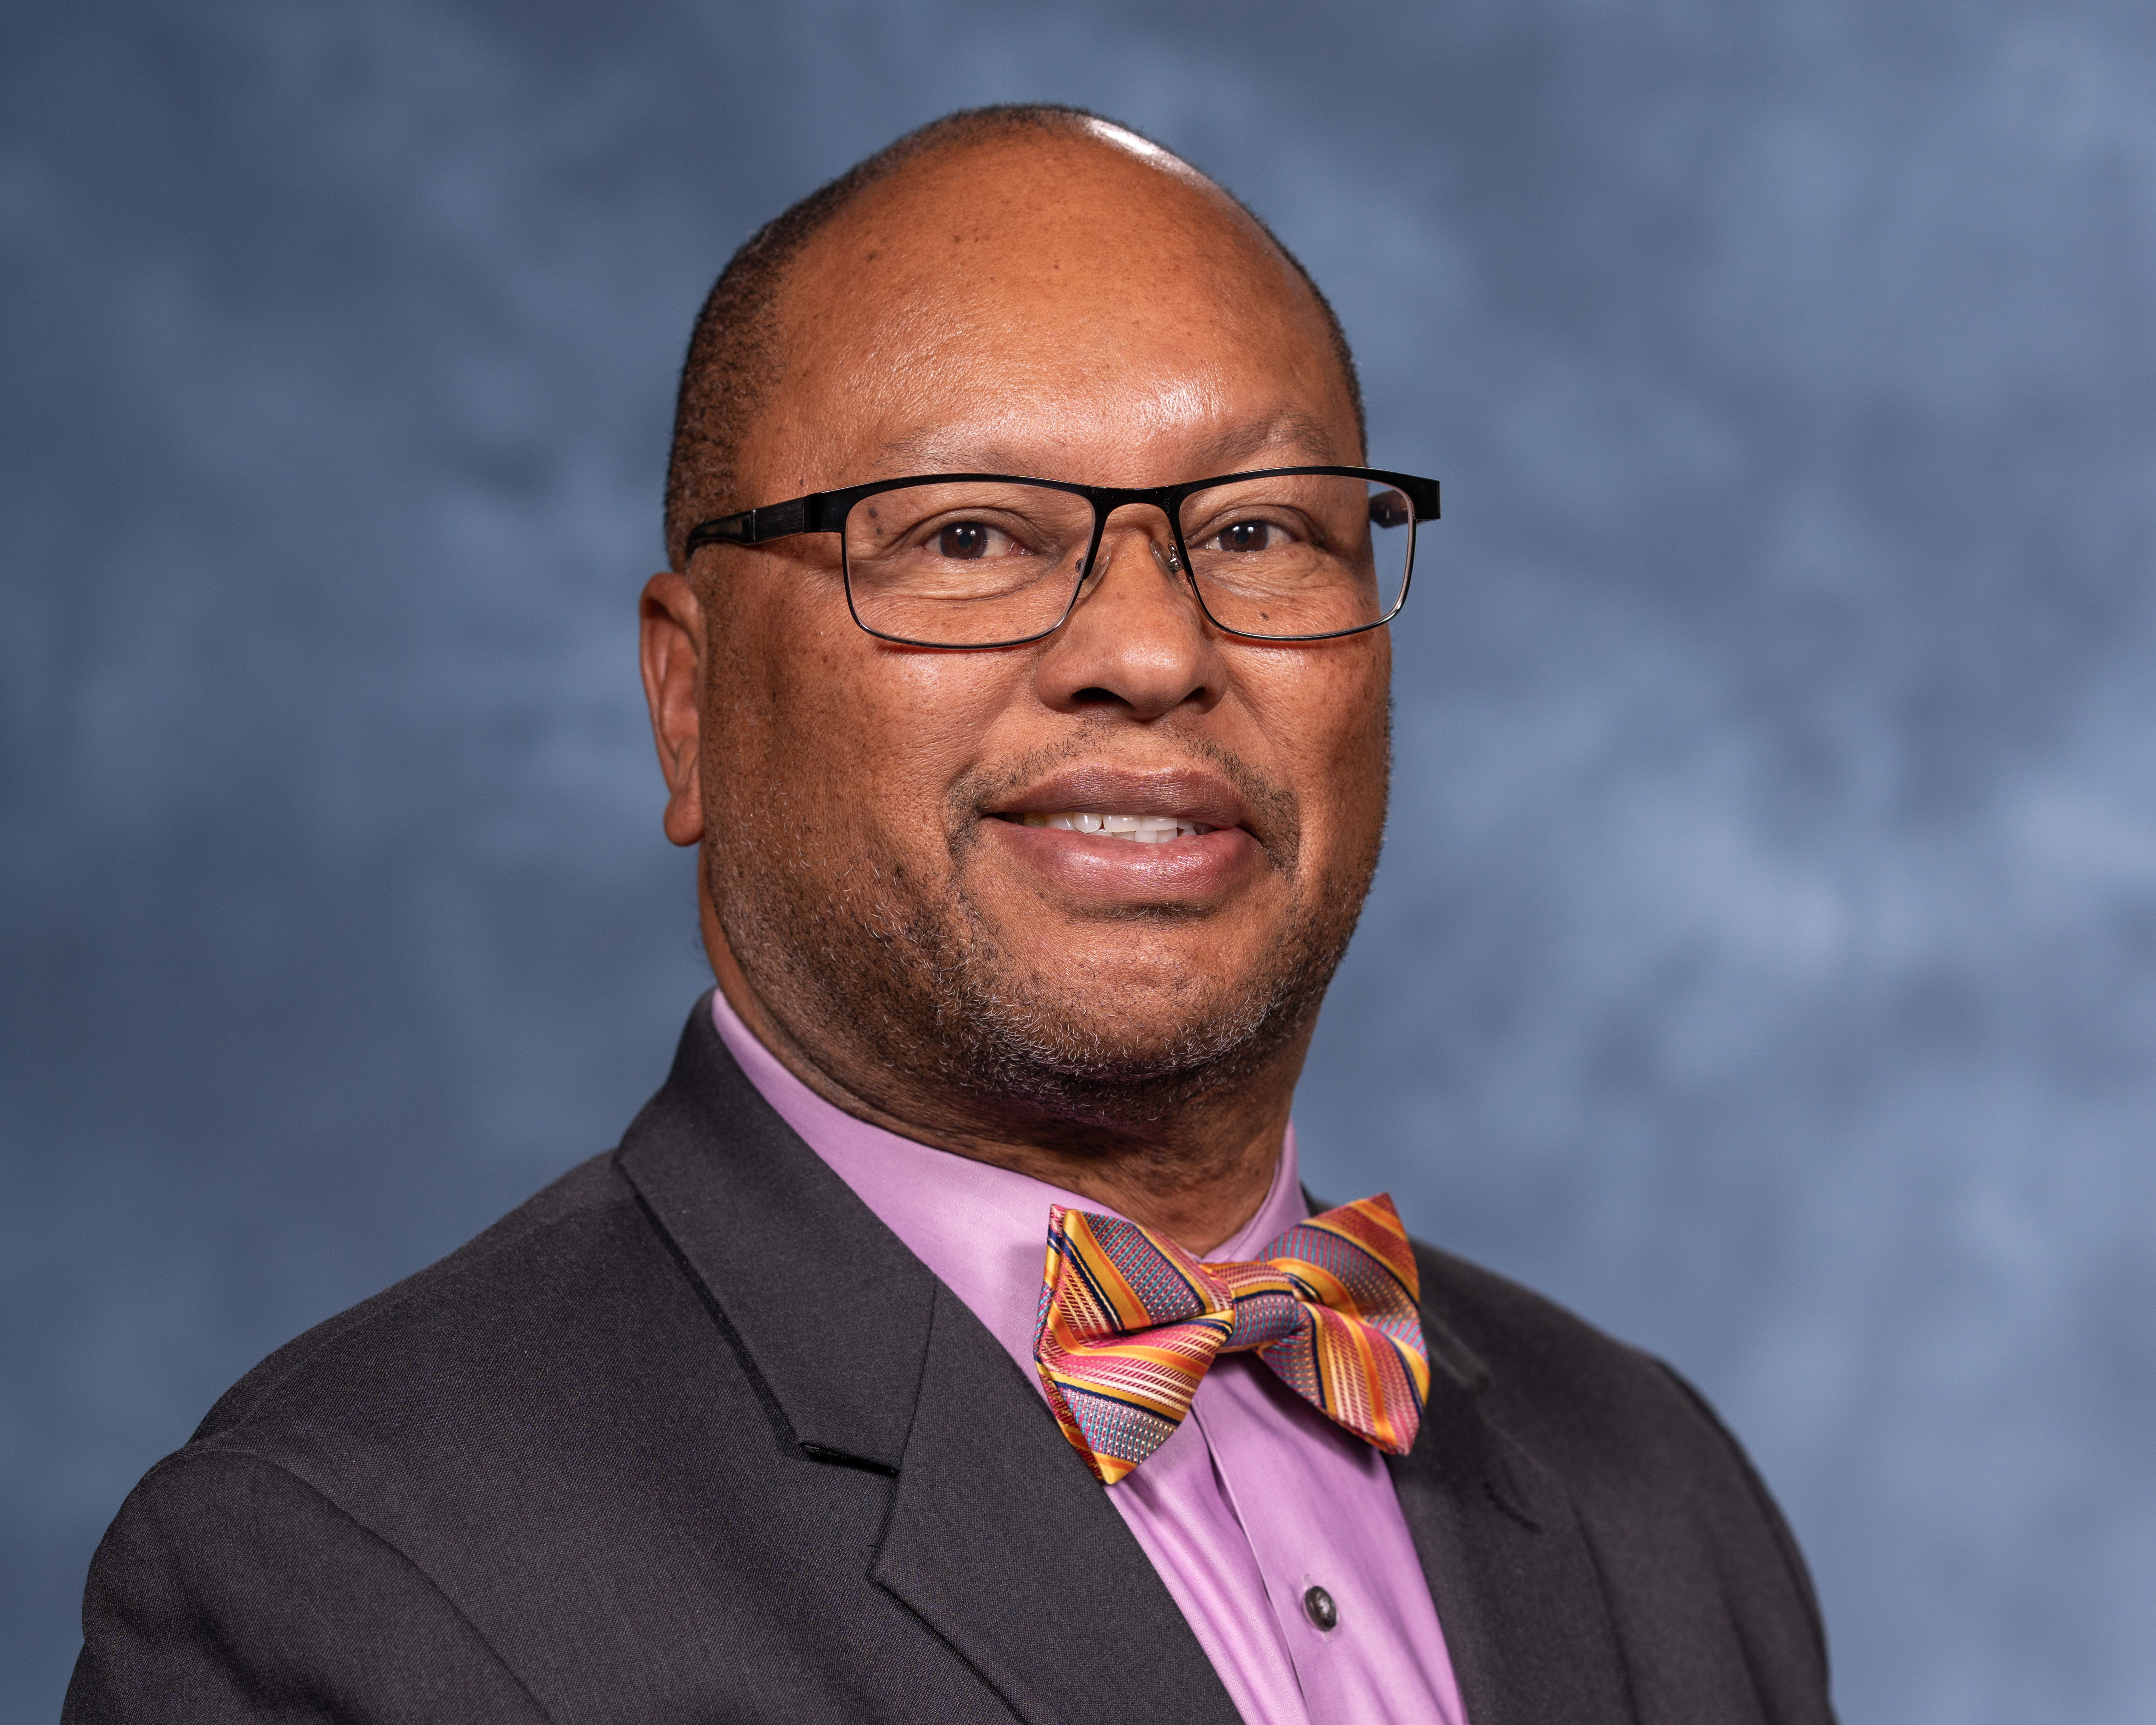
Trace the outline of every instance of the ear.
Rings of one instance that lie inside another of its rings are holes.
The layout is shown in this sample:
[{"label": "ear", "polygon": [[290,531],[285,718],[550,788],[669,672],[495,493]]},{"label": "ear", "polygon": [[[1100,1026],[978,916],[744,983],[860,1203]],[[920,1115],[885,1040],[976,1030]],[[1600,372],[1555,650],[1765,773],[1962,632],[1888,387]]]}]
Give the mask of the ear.
[{"label": "ear", "polygon": [[701,706],[705,636],[700,600],[683,574],[669,571],[651,577],[640,600],[640,665],[654,741],[669,793],[663,823],[666,836],[679,846],[698,845],[704,834],[700,773]]}]

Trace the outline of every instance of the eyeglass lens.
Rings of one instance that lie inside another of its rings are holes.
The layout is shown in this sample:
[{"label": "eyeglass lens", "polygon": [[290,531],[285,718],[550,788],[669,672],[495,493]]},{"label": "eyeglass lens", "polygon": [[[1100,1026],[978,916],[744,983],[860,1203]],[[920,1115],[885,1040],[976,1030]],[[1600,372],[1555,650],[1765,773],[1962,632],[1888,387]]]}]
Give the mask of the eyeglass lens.
[{"label": "eyeglass lens", "polygon": [[[873,494],[855,504],[845,521],[844,544],[849,593],[860,623],[875,634],[927,645],[983,645],[1032,639],[1054,628],[1070,607],[1093,533],[1093,505],[1084,496],[1018,481],[928,481]],[[1214,623],[1233,633],[1273,639],[1329,634],[1374,625],[1397,609],[1408,576],[1414,527],[1408,500],[1395,489],[1356,476],[1292,475],[1235,480],[1191,495],[1182,504],[1179,519],[1193,580]]]}]

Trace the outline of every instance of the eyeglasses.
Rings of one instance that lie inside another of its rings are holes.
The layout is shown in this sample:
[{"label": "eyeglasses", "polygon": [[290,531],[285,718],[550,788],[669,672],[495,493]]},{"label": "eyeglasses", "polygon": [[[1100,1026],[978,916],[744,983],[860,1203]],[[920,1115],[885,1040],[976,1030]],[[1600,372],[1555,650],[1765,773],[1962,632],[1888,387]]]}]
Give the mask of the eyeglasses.
[{"label": "eyeglasses", "polygon": [[1097,487],[1002,475],[947,474],[886,480],[814,494],[698,524],[687,536],[686,555],[713,544],[752,545],[808,532],[839,533],[849,610],[868,634],[900,644],[974,649],[1018,645],[1045,637],[1069,618],[1096,562],[1110,514],[1129,505],[1152,506],[1166,516],[1172,536],[1168,562],[1189,582],[1204,614],[1223,632],[1259,640],[1315,641],[1359,633],[1387,624],[1404,605],[1413,565],[1416,525],[1440,517],[1438,480],[1360,467],[1301,466],[1238,473],[1148,490]]}]

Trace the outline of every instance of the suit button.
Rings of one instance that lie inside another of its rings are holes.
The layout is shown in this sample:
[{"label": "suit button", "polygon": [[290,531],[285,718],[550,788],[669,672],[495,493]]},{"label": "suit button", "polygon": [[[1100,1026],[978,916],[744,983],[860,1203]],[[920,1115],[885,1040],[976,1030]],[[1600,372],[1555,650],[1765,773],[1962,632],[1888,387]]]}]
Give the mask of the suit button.
[{"label": "suit button", "polygon": [[1337,1608],[1331,1594],[1322,1587],[1312,1584],[1302,1596],[1303,1609],[1309,1620],[1321,1631],[1331,1631],[1338,1621]]}]

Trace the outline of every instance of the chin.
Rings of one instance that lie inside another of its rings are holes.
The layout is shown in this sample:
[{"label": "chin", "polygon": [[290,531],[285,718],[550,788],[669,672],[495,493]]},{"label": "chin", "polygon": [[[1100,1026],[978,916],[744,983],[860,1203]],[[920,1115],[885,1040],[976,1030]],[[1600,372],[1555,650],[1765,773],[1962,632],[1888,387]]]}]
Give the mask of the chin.
[{"label": "chin", "polygon": [[1082,992],[994,989],[976,997],[970,1042],[1003,1083],[1021,1089],[1120,1088],[1210,1081],[1263,1063],[1304,1021],[1300,991],[1283,991],[1253,977],[1233,989],[1204,986],[1195,978],[1183,978],[1173,985],[1094,986]]}]

